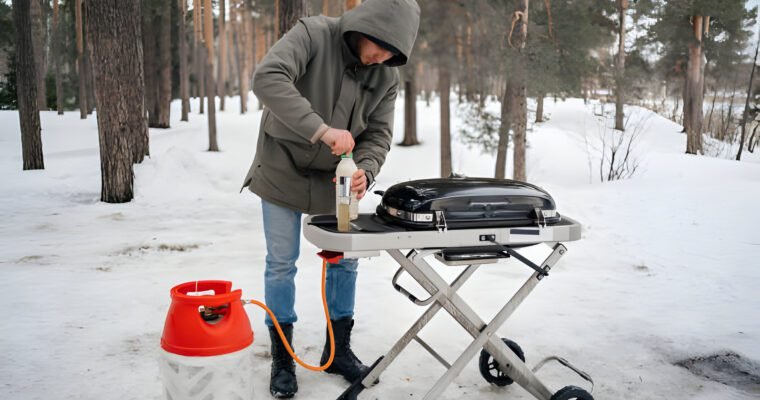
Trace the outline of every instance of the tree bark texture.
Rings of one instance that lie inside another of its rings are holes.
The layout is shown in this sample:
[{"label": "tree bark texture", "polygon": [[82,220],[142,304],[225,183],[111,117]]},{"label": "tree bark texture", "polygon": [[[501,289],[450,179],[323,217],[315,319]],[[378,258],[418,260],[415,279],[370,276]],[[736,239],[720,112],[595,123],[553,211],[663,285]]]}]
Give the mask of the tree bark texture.
[{"label": "tree bark texture", "polygon": [[689,45],[689,58],[686,76],[686,95],[684,105],[684,125],[687,129],[687,146],[686,153],[691,154],[698,154],[702,152],[703,93],[704,77],[703,46],[702,38],[704,34],[706,25],[709,24],[709,17],[693,16],[692,21],[694,29],[694,40]]},{"label": "tree bark texture", "polygon": [[514,135],[513,179],[521,181],[526,181],[526,140],[527,118],[527,78],[526,57],[521,50],[525,47],[527,40],[528,8],[529,4],[528,0],[516,0],[513,18],[515,22],[510,33],[510,44],[513,49],[511,52],[514,58],[508,79],[509,112]]},{"label": "tree bark texture", "polygon": [[619,22],[619,33],[618,53],[616,59],[616,67],[615,71],[616,77],[616,100],[615,129],[624,131],[624,87],[625,83],[624,79],[625,63],[625,40],[626,32],[625,23],[626,11],[628,7],[628,0],[618,0]]},{"label": "tree bark texture", "polygon": [[256,64],[263,58],[266,53],[268,47],[267,44],[267,38],[266,31],[264,26],[264,22],[261,20],[254,24],[254,38],[255,42],[256,42],[254,46],[256,50],[254,54],[255,56],[255,60],[254,64]]},{"label": "tree bark texture", "polygon": [[250,72],[248,63],[249,59],[247,55],[247,49],[249,45],[246,25],[248,25],[246,12],[245,1],[238,0],[238,5],[236,13],[235,22],[236,51],[237,55],[239,76],[240,106],[241,114],[245,114],[247,111],[248,95],[250,86],[249,81]]},{"label": "tree bark texture", "polygon": [[[274,16],[273,33],[274,37],[273,38],[273,42],[276,42],[283,34],[280,27],[280,0],[274,0]],[[245,0],[241,0],[244,2],[245,4]],[[302,0],[296,0],[300,2]]]},{"label": "tree bark texture", "polygon": [[509,112],[514,136],[513,179],[521,181],[526,181],[526,139],[527,117],[527,103],[526,92],[527,92],[524,66],[518,64],[516,70],[512,72],[508,82],[508,95],[510,98],[508,104],[511,108]]},{"label": "tree bark texture", "polygon": [[753,63],[745,102],[745,106],[741,121],[741,133],[739,147],[736,158],[737,161],[740,161],[745,141],[747,119],[748,119],[751,95],[754,76],[755,71],[757,62],[758,50],[760,50],[760,39],[759,37],[756,47],[756,51],[755,55],[753,59]]},{"label": "tree bark texture", "polygon": [[92,64],[95,77],[98,127],[100,146],[102,186],[101,200],[110,203],[121,203],[130,201],[133,197],[133,167],[134,155],[147,153],[142,147],[147,143],[147,130],[144,120],[144,95],[143,54],[140,40],[141,32],[141,5],[139,1],[106,0],[88,1],[85,5],[88,17],[86,21],[90,38]]},{"label": "tree bark texture", "polygon": [[87,27],[87,13],[83,1],[83,7],[82,11],[83,23],[84,53],[83,55],[84,75],[86,82],[85,86],[87,98],[87,114],[91,115],[95,109],[96,103],[94,89],[94,79],[92,69],[90,54],[91,49],[89,45],[89,37]]},{"label": "tree bark texture", "polygon": [[144,0],[142,10],[142,30],[144,81],[145,103],[147,110],[149,127],[159,127],[159,85],[160,77],[158,74],[158,53],[156,36],[157,22],[155,6],[157,4],[152,0]]},{"label": "tree bark texture", "polygon": [[172,97],[172,78],[171,74],[172,68],[171,51],[171,11],[170,0],[158,0],[157,16],[158,36],[157,35],[158,69],[157,73],[158,81],[158,94],[157,103],[158,107],[157,123],[156,128],[170,128],[170,108]]},{"label": "tree bark texture", "polygon": [[86,119],[87,115],[87,103],[86,80],[84,70],[84,47],[83,38],[82,15],[82,0],[75,0],[76,38],[76,42],[77,56],[76,65],[78,76],[78,99],[81,119]]},{"label": "tree bark texture", "polygon": [[[256,70],[256,51],[255,53],[256,46],[254,43],[256,40],[255,25],[256,27],[256,18],[251,11],[251,5],[247,0],[243,0],[243,2],[245,17],[244,16],[245,24],[245,41],[250,44],[245,49],[246,60],[248,67],[248,74],[246,78],[248,79],[247,87],[250,88],[253,83],[253,74]],[[263,105],[259,100],[259,109],[263,109]]]},{"label": "tree bark texture", "polygon": [[196,72],[198,83],[199,110],[199,114],[204,114],[205,107],[204,103],[206,96],[206,59],[204,47],[202,42],[199,42],[196,48],[196,53],[195,53],[197,61],[196,66],[197,71]]},{"label": "tree bark texture", "polygon": [[179,61],[181,110],[181,121],[188,121],[189,111],[190,111],[189,96],[188,46],[187,39],[186,17],[187,13],[187,0],[178,0],[179,6],[178,31],[179,39]]},{"label": "tree bark texture", "polygon": [[441,133],[440,146],[441,162],[440,171],[442,179],[450,176],[452,172],[452,159],[451,144],[450,121],[450,87],[451,85],[449,68],[445,65],[439,65],[438,74],[438,88],[440,96],[440,129]]},{"label": "tree bark texture", "polygon": [[499,132],[499,140],[498,144],[495,171],[494,177],[497,179],[504,179],[506,171],[506,164],[508,152],[511,118],[509,111],[512,107],[508,104],[511,100],[509,88],[509,78],[505,82],[505,86],[501,98],[501,112]]},{"label": "tree bark texture", "polygon": [[30,4],[29,0],[12,0],[12,6],[13,18],[15,27],[17,96],[22,145],[23,170],[44,169],[44,165],[42,148],[40,119],[37,98],[37,85],[34,50]]},{"label": "tree bark texture", "polygon": [[46,13],[45,0],[28,0],[30,3],[30,15],[32,26],[32,39],[33,43],[37,84],[37,101],[39,110],[47,110],[46,80],[47,68],[47,54],[46,50],[47,36],[47,17]]},{"label": "tree bark texture", "polygon": [[59,9],[59,0],[54,0],[53,5],[52,39],[51,44],[52,63],[54,66],[55,74],[56,107],[58,115],[63,115],[64,111],[64,93],[62,75],[63,64],[61,55],[63,46],[63,26],[60,22]]},{"label": "tree bark texture", "polygon": [[190,51],[191,55],[192,63],[191,71],[192,79],[191,83],[192,97],[197,97],[200,95],[200,91],[198,59],[198,49],[200,18],[200,8],[199,4],[200,0],[192,0],[193,7],[192,11],[193,15],[192,30],[192,46]]},{"label": "tree bark texture", "polygon": [[195,19],[194,34],[195,32],[194,38],[195,48],[194,53],[196,81],[199,98],[199,113],[204,114],[205,85],[206,77],[206,59],[202,48],[203,44],[203,13],[202,9],[204,0],[194,0],[194,8],[193,10]]},{"label": "tree bark texture", "polygon": [[220,101],[220,111],[224,111],[225,107],[227,66],[226,57],[227,59],[226,28],[226,4],[225,0],[219,0],[219,33],[218,40],[219,44],[218,79],[218,90]]},{"label": "tree bark texture", "polygon": [[322,14],[328,16],[336,17],[340,16],[344,13],[345,9],[345,2],[342,0],[322,0]]},{"label": "tree bark texture", "polygon": [[234,29],[235,25],[234,20],[235,12],[233,8],[234,0],[232,0],[230,6],[229,19],[226,25],[227,30],[226,34],[227,48],[227,83],[228,81],[227,93],[232,93],[239,92],[239,85],[237,79],[239,75],[236,52],[236,45],[234,35]]},{"label": "tree bark texture", "polygon": [[279,14],[278,21],[278,27],[279,37],[282,37],[286,33],[297,23],[298,19],[309,15],[309,4],[308,0],[276,0],[278,3],[278,10]]},{"label": "tree bark texture", "polygon": [[545,94],[543,93],[539,93],[537,97],[537,101],[536,116],[535,122],[538,123],[544,122],[543,115]]},{"label": "tree bark texture", "polygon": [[404,83],[405,87],[404,94],[405,99],[404,104],[404,137],[400,145],[405,146],[409,146],[418,145],[419,143],[417,136],[416,90],[416,79],[413,66],[407,69],[406,79]]},{"label": "tree bark texture", "polygon": [[203,11],[204,20],[203,24],[204,28],[204,38],[206,57],[206,93],[208,105],[209,146],[208,151],[219,151],[217,141],[216,120],[215,116],[216,110],[215,99],[216,101],[216,90],[213,73],[214,50],[213,29],[213,16],[211,0],[204,0],[204,13]]}]

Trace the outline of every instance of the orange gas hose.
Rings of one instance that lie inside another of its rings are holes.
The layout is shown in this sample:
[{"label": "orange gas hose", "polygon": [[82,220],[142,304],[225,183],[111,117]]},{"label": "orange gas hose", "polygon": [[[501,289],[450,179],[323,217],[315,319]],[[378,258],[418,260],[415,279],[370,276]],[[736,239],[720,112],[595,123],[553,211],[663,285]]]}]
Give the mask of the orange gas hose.
[{"label": "orange gas hose", "polygon": [[327,260],[323,258],[322,275],[322,285],[321,285],[323,305],[325,313],[330,344],[330,356],[326,364],[318,367],[310,365],[306,363],[296,356],[290,344],[287,340],[273,312],[263,303],[253,299],[248,300],[242,299],[243,304],[253,304],[258,306],[265,310],[273,322],[276,329],[290,356],[299,364],[303,367],[309,370],[318,372],[323,371],[330,367],[333,361],[335,353],[335,344],[332,326],[326,299],[326,278]]}]

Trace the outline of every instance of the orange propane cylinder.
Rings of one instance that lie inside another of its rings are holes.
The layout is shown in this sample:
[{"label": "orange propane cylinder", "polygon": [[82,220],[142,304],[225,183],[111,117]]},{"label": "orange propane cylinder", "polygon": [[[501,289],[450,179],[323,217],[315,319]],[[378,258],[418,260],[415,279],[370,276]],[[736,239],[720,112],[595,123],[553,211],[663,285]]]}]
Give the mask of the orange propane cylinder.
[{"label": "orange propane cylinder", "polygon": [[248,316],[244,310],[241,300],[242,293],[240,289],[231,291],[232,283],[228,281],[210,281],[187,282],[176,286],[171,289],[172,302],[167,315],[161,340],[161,348],[170,353],[187,356],[215,356],[234,352],[245,348],[253,343],[254,336]]}]

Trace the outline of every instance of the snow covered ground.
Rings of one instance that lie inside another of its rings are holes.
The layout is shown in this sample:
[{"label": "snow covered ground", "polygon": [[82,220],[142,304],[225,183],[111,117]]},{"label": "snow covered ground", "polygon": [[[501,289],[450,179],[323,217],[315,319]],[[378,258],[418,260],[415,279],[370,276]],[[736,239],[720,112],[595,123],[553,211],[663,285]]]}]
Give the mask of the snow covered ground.
[{"label": "snow covered ground", "polygon": [[[0,338],[0,399],[159,399],[162,395],[156,359],[171,286],[196,279],[228,279],[248,297],[262,299],[264,248],[259,199],[239,187],[254,153],[260,111],[241,116],[237,99],[227,99],[228,111],[217,113],[220,153],[207,153],[206,118],[193,112],[189,123],[179,122],[179,103],[173,103],[172,130],[151,130],[151,157],[136,168],[136,197],[131,203],[118,205],[99,203],[100,179],[96,119],[79,120],[79,113],[42,112],[45,171],[22,171],[18,118],[16,112],[0,112],[0,306],[4,315]],[[560,212],[583,222],[583,240],[567,243],[568,253],[498,333],[521,344],[530,365],[551,354],[563,356],[594,377],[596,399],[760,399],[760,235],[757,208],[760,203],[760,154],[745,154],[745,162],[684,155],[685,137],[676,124],[640,108],[628,109],[643,128],[634,153],[641,166],[632,179],[600,184],[598,174],[599,122],[591,107],[576,99],[557,103],[546,101],[549,120],[528,133],[528,178],[554,195]],[[390,288],[395,262],[386,256],[361,261],[353,347],[366,363],[384,354],[422,311]],[[316,364],[325,339],[320,297],[320,263],[314,247],[304,240],[300,259],[295,346],[300,356]],[[375,189],[408,179],[437,176],[439,170],[438,105],[418,107],[420,147],[393,147]],[[413,343],[384,374],[380,385],[364,393],[367,399],[419,399],[445,370],[419,346]],[[532,271],[511,261],[481,268],[459,292],[488,321]],[[444,393],[443,399],[532,399],[519,387],[495,388],[484,382],[474,360]],[[447,314],[441,313],[420,335],[452,362],[471,339]],[[255,398],[268,399],[269,343],[260,309],[248,308],[256,337]],[[299,369],[299,399],[334,399],[346,386],[340,378]],[[494,156],[453,143],[454,170],[470,176],[493,176]],[[589,386],[570,372],[550,364],[538,375],[554,389],[570,384]],[[535,246],[524,253],[537,260],[548,254],[547,246]],[[403,124],[403,103],[399,100],[395,141],[400,141]],[[379,198],[371,194],[360,206],[371,213]],[[691,358],[701,376],[675,364]],[[460,270],[446,266],[444,276],[453,278]],[[453,130],[462,123],[454,112]]]}]

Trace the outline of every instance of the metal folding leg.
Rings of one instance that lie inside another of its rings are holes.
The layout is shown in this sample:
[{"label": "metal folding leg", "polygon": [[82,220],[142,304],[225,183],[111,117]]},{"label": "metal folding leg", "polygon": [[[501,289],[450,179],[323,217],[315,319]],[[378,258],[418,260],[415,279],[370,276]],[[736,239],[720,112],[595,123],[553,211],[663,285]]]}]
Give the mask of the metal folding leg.
[{"label": "metal folding leg", "polygon": [[[412,340],[421,340],[416,336],[421,330],[437,313],[442,307],[442,303],[436,302],[427,308],[427,309],[386,354],[383,358],[372,370],[368,376],[363,379],[362,385],[366,387],[370,386],[378,379],[380,375],[395,359]],[[452,291],[458,290],[472,275],[480,265],[469,265],[454,281],[451,286]],[[439,359],[439,362],[443,361]]]},{"label": "metal folding leg", "polygon": [[[474,272],[478,265],[471,265],[450,285],[421,257],[415,252],[406,257],[398,250],[386,250],[428,293],[435,297],[435,301],[383,358],[376,363],[370,372],[361,382],[362,386],[369,387],[412,340],[418,339],[417,334],[442,307],[475,339],[470,344],[423,398],[427,400],[437,399],[452,381],[481,349],[485,349],[497,362],[501,371],[539,400],[550,400],[552,393],[535,375],[495,333],[506,321],[566,251],[565,245],[555,244],[555,249],[487,325],[456,292]],[[446,365],[433,350],[425,346],[427,350]],[[520,262],[530,262],[526,259],[519,257]]]}]

